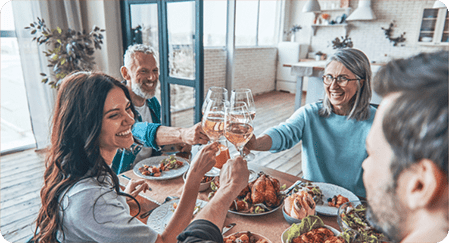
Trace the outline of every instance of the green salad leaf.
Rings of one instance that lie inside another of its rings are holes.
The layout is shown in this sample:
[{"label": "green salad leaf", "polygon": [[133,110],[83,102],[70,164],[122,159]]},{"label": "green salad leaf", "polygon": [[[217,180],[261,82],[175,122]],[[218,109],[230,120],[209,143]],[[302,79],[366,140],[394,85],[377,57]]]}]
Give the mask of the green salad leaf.
[{"label": "green salad leaf", "polygon": [[299,224],[293,224],[288,232],[288,242],[292,242],[293,239],[299,236],[304,233],[308,232],[314,229],[319,228],[324,226],[324,224],[320,217],[313,215],[308,215],[307,217],[303,218]]}]

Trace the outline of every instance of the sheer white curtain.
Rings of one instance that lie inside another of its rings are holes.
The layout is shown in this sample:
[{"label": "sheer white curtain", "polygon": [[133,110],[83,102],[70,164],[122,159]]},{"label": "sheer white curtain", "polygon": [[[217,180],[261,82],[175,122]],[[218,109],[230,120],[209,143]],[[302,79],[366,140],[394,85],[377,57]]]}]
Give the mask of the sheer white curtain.
[{"label": "sheer white curtain", "polygon": [[63,29],[69,28],[77,30],[82,30],[82,22],[80,4],[80,0],[45,0],[39,1],[31,0],[14,0],[12,3],[17,36],[25,85],[28,101],[32,127],[36,142],[37,149],[44,149],[50,142],[50,129],[52,113],[57,90],[51,89],[49,85],[41,83],[42,77],[38,74],[42,72],[49,74],[50,70],[47,66],[47,60],[45,56],[42,52],[46,48],[44,45],[40,46],[35,42],[31,42],[32,38],[28,30],[23,29],[38,18],[36,17],[44,18],[48,28],[54,29],[58,26]]}]

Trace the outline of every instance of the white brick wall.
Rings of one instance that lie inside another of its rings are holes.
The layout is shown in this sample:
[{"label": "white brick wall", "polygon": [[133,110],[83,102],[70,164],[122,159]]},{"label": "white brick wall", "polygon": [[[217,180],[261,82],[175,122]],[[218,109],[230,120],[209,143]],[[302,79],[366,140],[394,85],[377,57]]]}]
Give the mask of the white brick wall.
[{"label": "white brick wall", "polygon": [[[350,22],[351,28],[348,33],[354,44],[354,48],[360,49],[366,53],[370,61],[382,62],[386,62],[394,58],[405,58],[423,52],[434,52],[442,49],[449,50],[449,45],[445,47],[429,47],[418,45],[418,32],[420,27],[422,12],[424,8],[431,8],[435,1],[433,0],[372,0],[372,8],[377,18],[376,20],[368,21],[354,21]],[[301,10],[306,1],[291,0],[292,11],[290,20],[287,21],[287,25],[300,24],[303,28],[296,37],[298,42],[311,45],[311,52],[321,51],[328,54],[332,54],[333,52],[331,41],[337,37],[344,35],[344,29],[341,27],[319,27],[315,36],[310,37],[311,31],[311,24],[313,20],[313,13],[302,13]],[[395,19],[395,26],[393,29],[393,37],[396,37],[405,32],[406,41],[395,47],[385,36],[381,27],[388,28],[390,23]],[[350,0],[350,5],[352,11],[358,7],[358,0]],[[345,12],[331,12],[331,19],[334,19]],[[325,2],[331,2],[327,0],[320,0],[320,3]]]},{"label": "white brick wall", "polygon": [[[250,48],[236,48],[235,53],[235,72],[233,88],[250,88],[254,95],[268,92],[275,89],[276,62],[277,58],[277,48],[273,47],[252,47]],[[226,53],[224,49],[212,48],[205,48],[204,53],[204,89],[206,94],[209,87],[214,86],[224,87],[226,78]]]}]

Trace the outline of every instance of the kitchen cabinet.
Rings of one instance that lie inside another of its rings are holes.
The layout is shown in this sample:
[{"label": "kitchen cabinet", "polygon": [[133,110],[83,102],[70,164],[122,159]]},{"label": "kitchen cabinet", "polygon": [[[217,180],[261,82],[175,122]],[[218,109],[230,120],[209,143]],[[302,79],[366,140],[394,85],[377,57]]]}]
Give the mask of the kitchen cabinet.
[{"label": "kitchen cabinet", "polygon": [[431,46],[440,46],[449,44],[449,19],[448,12],[446,8],[424,8],[423,11],[421,23],[419,31],[418,40],[418,44],[422,45]]}]

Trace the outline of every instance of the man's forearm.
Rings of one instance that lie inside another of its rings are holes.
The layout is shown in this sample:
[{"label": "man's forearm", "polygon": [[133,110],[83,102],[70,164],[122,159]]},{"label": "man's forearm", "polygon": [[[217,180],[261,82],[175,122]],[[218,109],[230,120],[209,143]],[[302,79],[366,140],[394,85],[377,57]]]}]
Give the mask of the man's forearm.
[{"label": "man's forearm", "polygon": [[254,150],[259,151],[266,151],[270,150],[272,145],[272,141],[271,137],[265,134],[258,138],[257,139],[256,146]]},{"label": "man's forearm", "polygon": [[160,126],[157,131],[155,141],[158,146],[160,146],[172,144],[178,144],[183,143],[182,136],[182,128],[172,127]]},{"label": "man's forearm", "polygon": [[211,222],[221,229],[224,224],[226,217],[227,212],[230,206],[233,201],[237,196],[240,191],[237,192],[228,187],[229,188],[225,188],[221,187],[215,194],[213,198],[209,201],[205,208],[203,208],[200,212],[194,219],[202,219],[207,220]]}]

